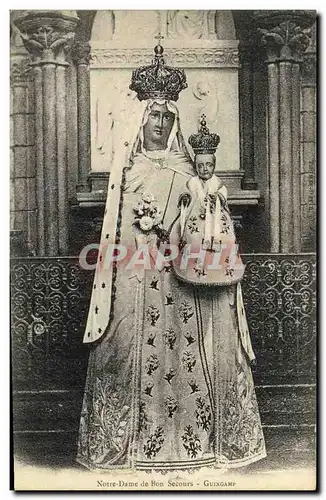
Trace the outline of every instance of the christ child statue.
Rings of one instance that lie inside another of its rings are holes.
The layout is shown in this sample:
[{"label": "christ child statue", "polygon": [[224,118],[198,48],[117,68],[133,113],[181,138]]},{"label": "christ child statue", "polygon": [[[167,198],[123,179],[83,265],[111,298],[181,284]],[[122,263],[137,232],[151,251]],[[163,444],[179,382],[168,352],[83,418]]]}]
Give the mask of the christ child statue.
[{"label": "christ child statue", "polygon": [[202,115],[199,132],[190,136],[188,141],[194,152],[194,166],[197,174],[187,181],[184,192],[180,195],[179,201],[180,217],[171,228],[170,241],[178,246],[179,250],[178,258],[173,263],[177,276],[185,281],[210,285],[227,285],[240,281],[243,275],[244,267],[239,256],[233,224],[227,201],[227,188],[215,173],[216,159],[215,155],[220,139],[217,134],[210,133],[206,123],[205,115]]}]

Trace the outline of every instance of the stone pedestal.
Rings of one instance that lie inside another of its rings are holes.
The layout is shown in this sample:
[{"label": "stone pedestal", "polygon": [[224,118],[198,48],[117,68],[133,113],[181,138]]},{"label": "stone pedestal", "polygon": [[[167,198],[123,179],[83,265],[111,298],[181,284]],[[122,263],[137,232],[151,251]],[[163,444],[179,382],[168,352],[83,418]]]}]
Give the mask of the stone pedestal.
[{"label": "stone pedestal", "polygon": [[262,42],[266,49],[266,57],[268,76],[268,148],[270,235],[270,248],[272,252],[300,252],[301,248],[300,234],[301,230],[300,197],[300,65],[302,61],[302,55],[308,46],[309,42],[309,28],[315,20],[315,14],[307,11],[255,11],[255,17]]},{"label": "stone pedestal", "polygon": [[[72,214],[71,239],[73,243],[72,254],[79,254],[82,248],[99,240],[107,194],[107,188],[109,181],[109,172],[94,172],[89,175],[90,192],[83,192],[77,193],[77,203],[71,206]],[[263,203],[260,190],[244,190],[240,188],[243,183],[244,175],[244,171],[221,171],[219,176],[228,189],[228,203],[231,209],[232,217],[241,251],[249,252],[257,248],[257,232],[256,219],[257,213]]]},{"label": "stone pedestal", "polygon": [[66,114],[66,69],[68,65],[66,55],[73,41],[76,27],[78,23],[78,16],[72,11],[32,11],[15,20],[15,24],[20,31],[25,46],[32,56],[31,65],[34,73],[35,95],[35,139],[36,161],[37,225],[38,255],[65,255],[68,251],[68,196]]}]

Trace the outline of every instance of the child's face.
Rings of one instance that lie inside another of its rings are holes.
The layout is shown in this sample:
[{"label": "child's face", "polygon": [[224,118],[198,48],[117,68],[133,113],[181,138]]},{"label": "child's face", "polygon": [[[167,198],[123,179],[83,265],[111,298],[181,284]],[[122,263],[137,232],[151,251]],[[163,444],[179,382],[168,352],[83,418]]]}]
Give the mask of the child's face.
[{"label": "child's face", "polygon": [[207,180],[211,178],[213,175],[215,168],[215,156],[212,154],[197,154],[195,160],[195,165],[198,176],[203,180]]}]

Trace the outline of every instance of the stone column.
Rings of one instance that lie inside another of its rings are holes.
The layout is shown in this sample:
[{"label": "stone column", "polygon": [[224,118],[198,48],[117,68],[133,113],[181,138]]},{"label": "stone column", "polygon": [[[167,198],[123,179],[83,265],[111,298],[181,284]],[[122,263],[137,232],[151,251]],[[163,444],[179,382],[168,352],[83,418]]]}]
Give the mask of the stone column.
[{"label": "stone column", "polygon": [[90,52],[91,50],[89,42],[76,41],[73,47],[72,56],[77,68],[77,117],[78,139],[78,167],[77,190],[79,192],[89,191],[87,180],[90,170],[90,77],[89,72]]},{"label": "stone column", "polygon": [[[23,220],[17,222],[17,212],[25,211],[26,189],[26,182],[19,184],[21,179],[26,180],[26,163],[25,148],[27,145],[26,124],[25,120],[26,104],[26,92],[27,88],[26,75],[28,68],[28,62],[25,58],[12,61],[10,69],[11,85],[11,137],[10,186],[10,200],[11,204],[10,211],[10,230],[24,229],[20,227]],[[17,202],[21,199],[22,203]]]},{"label": "stone column", "polygon": [[239,81],[240,117],[241,143],[241,167],[244,171],[244,177],[242,180],[242,189],[246,189],[253,190],[257,189],[257,183],[255,179],[254,162],[254,132],[253,109],[253,54],[254,48],[251,41],[243,42],[239,45],[239,58],[240,62]]},{"label": "stone column", "polygon": [[22,39],[27,50],[32,54],[33,60],[32,65],[34,73],[35,95],[35,138],[36,154],[38,233],[38,255],[63,255],[68,253],[68,227],[69,221],[68,198],[67,162],[66,109],[66,52],[72,44],[78,20],[77,15],[70,11],[33,11],[14,21],[21,33]]},{"label": "stone column", "polygon": [[269,191],[270,241],[270,250],[273,252],[279,252],[280,248],[280,195],[279,190],[280,186],[279,173],[279,138],[278,134],[279,122],[279,71],[277,63],[273,58],[272,51],[268,51],[268,113],[268,144],[269,180]]},{"label": "stone column", "polygon": [[270,220],[270,247],[272,252],[301,252],[300,235],[301,229],[300,216],[300,69],[301,57],[309,43],[309,33],[308,29],[313,23],[315,15],[306,11],[256,11],[255,16],[262,42],[266,47],[268,79],[268,149]]},{"label": "stone column", "polygon": [[36,243],[35,221],[36,217],[35,194],[34,140],[32,123],[34,110],[32,96],[30,91],[31,81],[28,55],[21,52],[17,54],[14,47],[11,57],[11,66],[10,70],[11,82],[11,127],[10,190],[10,227],[12,237],[20,242],[22,253],[34,254]]}]

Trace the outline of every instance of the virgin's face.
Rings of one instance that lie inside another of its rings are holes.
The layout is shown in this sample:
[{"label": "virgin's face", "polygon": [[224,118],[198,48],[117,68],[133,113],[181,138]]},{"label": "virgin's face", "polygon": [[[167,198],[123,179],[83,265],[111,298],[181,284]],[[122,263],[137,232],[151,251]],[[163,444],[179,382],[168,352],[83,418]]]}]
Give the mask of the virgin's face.
[{"label": "virgin's face", "polygon": [[195,163],[196,169],[198,175],[201,179],[206,180],[210,179],[213,175],[215,168],[215,156],[212,154],[197,154],[195,159]]},{"label": "virgin's face", "polygon": [[166,104],[160,104],[154,103],[151,109],[147,122],[144,126],[144,144],[145,148],[156,149],[165,149],[167,146],[167,142],[175,120],[175,115],[171,112],[167,108]]}]

